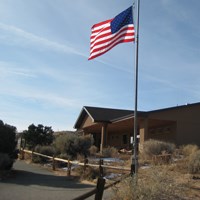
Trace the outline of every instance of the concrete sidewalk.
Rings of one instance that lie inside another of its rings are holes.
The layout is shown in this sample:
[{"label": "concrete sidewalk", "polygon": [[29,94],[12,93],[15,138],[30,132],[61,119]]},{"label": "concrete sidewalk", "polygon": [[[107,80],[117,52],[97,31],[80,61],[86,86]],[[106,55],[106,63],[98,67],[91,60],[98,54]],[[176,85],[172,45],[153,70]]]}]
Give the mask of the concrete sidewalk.
[{"label": "concrete sidewalk", "polygon": [[[86,184],[81,183],[71,177],[61,176],[57,176],[52,172],[44,168],[37,165],[27,164],[26,162],[17,160],[15,163],[13,169],[13,176],[5,180],[0,182],[0,200],[11,200],[15,199],[20,200],[69,200],[74,198],[91,190],[95,187],[94,185]],[[109,199],[107,196],[103,199]],[[94,199],[94,197],[90,197],[92,198],[87,199]]]}]

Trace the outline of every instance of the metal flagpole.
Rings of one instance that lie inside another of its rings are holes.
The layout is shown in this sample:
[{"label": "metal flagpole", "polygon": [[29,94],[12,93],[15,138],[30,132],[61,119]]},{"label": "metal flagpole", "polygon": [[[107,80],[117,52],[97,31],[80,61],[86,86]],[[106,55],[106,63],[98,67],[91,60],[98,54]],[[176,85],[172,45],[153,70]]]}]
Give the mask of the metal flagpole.
[{"label": "metal flagpole", "polygon": [[134,132],[133,149],[133,153],[131,169],[132,173],[131,171],[132,175],[134,172],[137,177],[138,169],[138,156],[137,158],[138,150],[137,132],[138,126],[137,128],[138,117],[137,113],[138,95],[138,53],[139,35],[139,14],[140,0],[137,0],[137,1],[136,5],[134,2],[133,7],[133,16],[134,14],[134,6],[136,9],[136,21],[134,21],[135,35],[135,100],[134,117]]}]

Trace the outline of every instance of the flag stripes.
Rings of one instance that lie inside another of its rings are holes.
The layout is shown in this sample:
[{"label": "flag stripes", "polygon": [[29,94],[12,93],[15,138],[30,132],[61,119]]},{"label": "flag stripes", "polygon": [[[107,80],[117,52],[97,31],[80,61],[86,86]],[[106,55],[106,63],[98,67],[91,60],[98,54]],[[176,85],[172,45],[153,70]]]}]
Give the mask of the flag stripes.
[{"label": "flag stripes", "polygon": [[113,33],[112,32],[111,25],[112,27],[111,22],[116,19],[115,18],[113,19],[107,20],[103,22],[93,25],[91,32],[90,43],[90,55],[89,60],[93,59],[105,53],[111,49],[115,46],[120,43],[127,42],[133,42],[134,40],[134,33],[135,35],[134,27],[133,23],[126,24],[121,27],[120,28],[117,32]]}]

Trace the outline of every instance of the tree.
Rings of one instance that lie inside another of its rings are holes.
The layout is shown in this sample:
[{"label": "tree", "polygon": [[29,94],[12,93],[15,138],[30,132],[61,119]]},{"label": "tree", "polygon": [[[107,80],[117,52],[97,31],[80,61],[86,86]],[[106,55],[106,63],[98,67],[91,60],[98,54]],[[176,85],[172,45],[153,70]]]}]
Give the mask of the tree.
[{"label": "tree", "polygon": [[36,126],[33,124],[31,124],[28,128],[28,130],[25,130],[23,133],[23,138],[25,139],[26,143],[30,149],[32,149],[37,145],[48,145],[52,143],[53,141],[54,136],[53,135],[53,131],[51,127],[45,126],[44,126],[40,124],[37,126]]},{"label": "tree", "polygon": [[0,122],[0,170],[7,170],[11,168],[12,168],[13,163],[16,158],[17,158],[16,145],[17,144],[16,137],[16,127],[6,124],[5,125],[1,119]]},{"label": "tree", "polygon": [[16,157],[14,156],[17,142],[16,139],[16,127],[6,124],[5,125],[1,119],[0,122],[0,152],[3,153],[7,154],[11,157]]}]

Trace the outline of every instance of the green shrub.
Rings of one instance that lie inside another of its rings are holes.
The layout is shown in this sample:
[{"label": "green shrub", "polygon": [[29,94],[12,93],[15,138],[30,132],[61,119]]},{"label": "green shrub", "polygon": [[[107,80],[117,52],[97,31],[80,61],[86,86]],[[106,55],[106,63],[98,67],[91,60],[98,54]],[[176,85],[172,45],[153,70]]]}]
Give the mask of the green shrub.
[{"label": "green shrub", "polygon": [[175,150],[175,145],[172,143],[162,141],[154,140],[149,140],[144,143],[143,154],[148,158],[152,158],[152,156],[156,155],[167,154],[165,153],[169,154],[172,154]]},{"label": "green shrub", "polygon": [[0,170],[10,170],[12,167],[14,160],[9,157],[9,155],[4,153],[0,153]]},{"label": "green shrub", "polygon": [[37,126],[36,126],[33,124],[31,124],[28,128],[28,130],[23,131],[22,135],[26,142],[27,147],[32,150],[33,149],[38,145],[48,145],[52,144],[54,138],[53,133],[52,127],[44,126],[40,124]]},{"label": "green shrub", "polygon": [[188,168],[190,173],[194,174],[196,173],[200,173],[200,150],[197,151],[193,153],[189,156]]}]

